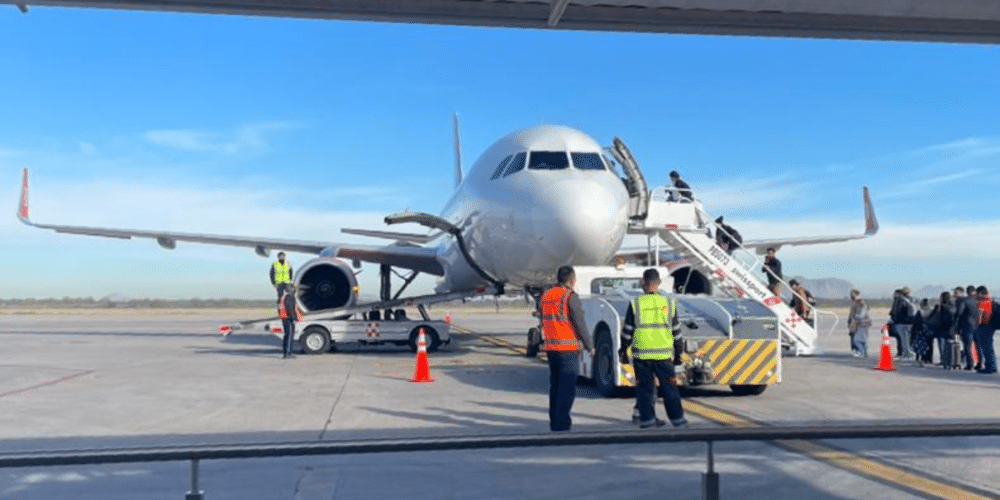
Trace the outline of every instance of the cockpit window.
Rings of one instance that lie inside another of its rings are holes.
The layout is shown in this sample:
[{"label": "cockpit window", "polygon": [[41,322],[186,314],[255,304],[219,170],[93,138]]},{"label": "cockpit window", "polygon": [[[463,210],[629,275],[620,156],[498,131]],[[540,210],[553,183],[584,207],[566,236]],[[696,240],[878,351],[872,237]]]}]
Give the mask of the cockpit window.
[{"label": "cockpit window", "polygon": [[515,155],[513,159],[509,164],[505,172],[504,173],[504,177],[508,176],[521,170],[524,168],[525,162],[526,153],[522,152]]},{"label": "cockpit window", "polygon": [[513,155],[509,155],[503,159],[494,172],[490,178],[490,180],[494,180],[499,178],[502,173],[503,173],[505,168]]},{"label": "cockpit window", "polygon": [[602,161],[598,153],[571,153],[572,160],[575,168],[582,170],[605,170],[605,166]]},{"label": "cockpit window", "polygon": [[569,160],[566,153],[562,151],[555,152],[543,151],[532,151],[528,169],[556,170],[569,168]]}]

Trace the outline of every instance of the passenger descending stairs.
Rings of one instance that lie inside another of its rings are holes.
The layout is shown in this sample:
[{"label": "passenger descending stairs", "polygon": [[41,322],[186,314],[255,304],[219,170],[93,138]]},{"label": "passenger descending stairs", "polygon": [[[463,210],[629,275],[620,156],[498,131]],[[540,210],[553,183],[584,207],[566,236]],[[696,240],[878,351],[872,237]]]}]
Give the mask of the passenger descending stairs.
[{"label": "passenger descending stairs", "polygon": [[674,250],[684,256],[693,267],[712,279],[713,283],[734,298],[751,299],[764,305],[774,312],[778,320],[783,343],[789,346],[795,355],[812,355],[821,353],[817,331],[780,299],[772,294],[765,283],[753,272],[762,264],[742,248],[733,253],[743,260],[729,255],[718,246],[709,228],[715,226],[697,200],[693,203],[680,203],[667,200],[653,195],[649,201],[647,217],[643,220],[634,222],[629,232],[658,236]]}]

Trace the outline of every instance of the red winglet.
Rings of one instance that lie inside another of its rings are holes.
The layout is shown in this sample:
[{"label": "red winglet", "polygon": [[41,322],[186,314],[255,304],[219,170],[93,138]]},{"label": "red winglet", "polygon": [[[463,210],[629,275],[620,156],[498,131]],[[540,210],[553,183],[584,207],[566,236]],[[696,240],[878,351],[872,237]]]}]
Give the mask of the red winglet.
[{"label": "red winglet", "polygon": [[19,211],[18,215],[21,220],[26,223],[29,221],[28,187],[28,170],[25,166],[23,170],[23,177]]}]

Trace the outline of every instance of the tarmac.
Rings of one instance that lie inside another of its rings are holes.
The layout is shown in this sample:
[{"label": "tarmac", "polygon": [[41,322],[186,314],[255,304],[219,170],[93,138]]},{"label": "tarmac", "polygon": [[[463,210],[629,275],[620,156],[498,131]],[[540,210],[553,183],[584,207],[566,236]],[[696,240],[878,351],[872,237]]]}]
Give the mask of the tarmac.
[{"label": "tarmac", "polygon": [[[239,332],[222,339],[217,325],[247,318],[204,311],[181,315],[148,315],[140,311],[133,315],[0,315],[0,452],[180,445],[548,432],[546,365],[517,353],[533,320],[524,312],[452,311],[455,324],[472,333],[455,333],[453,345],[429,357],[434,384],[409,383],[415,363],[409,349],[394,347],[345,348],[336,353],[281,360],[278,338],[261,332]],[[707,451],[703,443],[680,443],[537,448],[204,461],[200,481],[206,499],[608,499],[699,498]],[[824,356],[783,359],[783,381],[759,396],[735,397],[723,386],[687,391],[684,402],[692,426],[798,425],[997,421],[1000,377],[901,363],[897,372],[874,371],[881,339],[874,328],[869,337],[869,359],[851,357],[844,325],[822,337]],[[1000,498],[1000,438],[923,438],[909,439],[766,443],[748,442],[715,444],[715,469],[720,473],[722,499],[959,499]],[[0,499],[182,499],[188,487],[188,462],[1,469]],[[605,399],[591,386],[581,383],[573,413],[574,431],[631,430],[631,398]]]}]

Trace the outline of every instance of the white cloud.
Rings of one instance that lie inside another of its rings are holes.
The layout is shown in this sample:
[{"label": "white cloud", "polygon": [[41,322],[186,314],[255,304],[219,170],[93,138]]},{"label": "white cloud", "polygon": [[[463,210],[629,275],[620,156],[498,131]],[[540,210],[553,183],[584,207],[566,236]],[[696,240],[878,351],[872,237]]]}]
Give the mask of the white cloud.
[{"label": "white cloud", "polygon": [[143,135],[144,140],[153,145],[185,152],[221,154],[230,155],[266,151],[270,145],[268,138],[268,133],[298,128],[296,124],[289,122],[270,122],[266,123],[244,125],[231,132],[223,133],[190,129],[156,130],[147,131]]},{"label": "white cloud", "polygon": [[784,174],[760,179],[741,178],[726,178],[714,184],[710,184],[697,190],[696,195],[701,199],[710,213],[726,213],[754,211],[770,208],[779,207],[784,203],[801,198],[802,194],[814,189],[814,183],[793,180],[792,174]]}]

